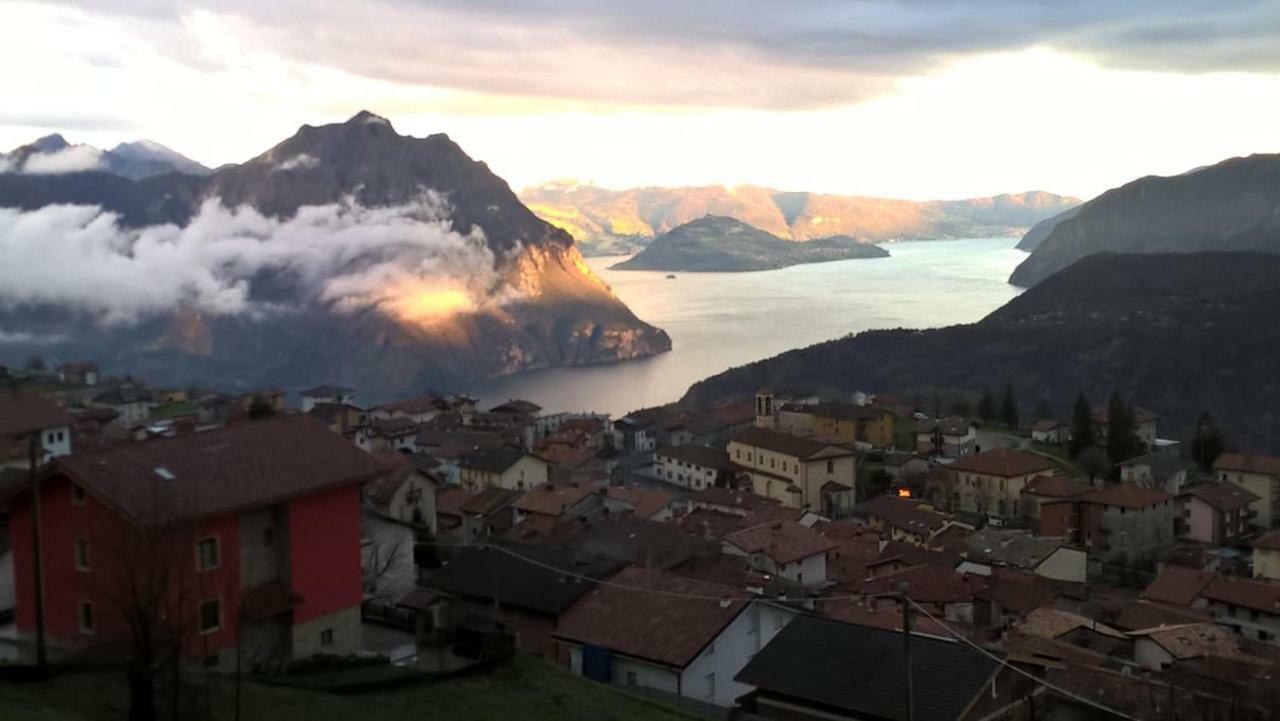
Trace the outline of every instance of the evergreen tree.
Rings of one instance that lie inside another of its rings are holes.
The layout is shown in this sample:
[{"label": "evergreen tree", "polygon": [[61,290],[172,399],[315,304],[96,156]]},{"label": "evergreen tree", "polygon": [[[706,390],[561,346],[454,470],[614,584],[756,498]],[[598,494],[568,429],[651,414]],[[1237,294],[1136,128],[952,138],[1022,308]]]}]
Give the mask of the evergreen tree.
[{"label": "evergreen tree", "polygon": [[1055,416],[1053,407],[1051,401],[1046,398],[1041,398],[1038,402],[1035,409],[1035,416],[1037,420],[1052,420]]},{"label": "evergreen tree", "polygon": [[271,403],[264,397],[260,395],[254,395],[250,402],[248,409],[248,417],[252,420],[267,418],[275,415],[275,410]]},{"label": "evergreen tree", "polygon": [[1105,451],[1097,445],[1089,445],[1081,450],[1076,457],[1076,463],[1084,474],[1088,476],[1091,485],[1099,478],[1110,476],[1112,465]]},{"label": "evergreen tree", "polygon": [[1208,411],[1203,411],[1198,420],[1193,437],[1191,452],[1192,460],[1199,465],[1202,470],[1209,471],[1217,457],[1225,451],[1226,441]]},{"label": "evergreen tree", "polygon": [[1124,403],[1117,392],[1113,392],[1109,399],[1107,408],[1108,424],[1106,449],[1108,456],[1114,465],[1139,455],[1142,445],[1136,434],[1134,417],[1131,408]]},{"label": "evergreen tree", "polygon": [[1093,445],[1095,441],[1095,432],[1091,408],[1084,393],[1080,391],[1073,407],[1069,451],[1073,458],[1077,457],[1081,451]]},{"label": "evergreen tree", "polygon": [[985,422],[990,422],[996,417],[995,398],[990,388],[984,388],[982,396],[977,409],[979,417]]},{"label": "evergreen tree", "polygon": [[1015,429],[1019,427],[1019,418],[1017,406],[1013,388],[1011,384],[1007,384],[1004,393],[1001,412],[1001,419],[1004,424],[1011,429]]}]

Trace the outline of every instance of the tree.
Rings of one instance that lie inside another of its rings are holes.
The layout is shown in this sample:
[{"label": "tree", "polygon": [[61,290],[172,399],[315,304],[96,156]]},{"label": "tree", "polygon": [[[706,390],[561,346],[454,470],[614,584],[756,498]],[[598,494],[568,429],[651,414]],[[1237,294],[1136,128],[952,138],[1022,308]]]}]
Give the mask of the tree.
[{"label": "tree", "polygon": [[25,369],[32,372],[44,372],[47,367],[45,360],[40,355],[31,355],[25,363]]},{"label": "tree", "polygon": [[1106,451],[1118,474],[1118,464],[1138,455],[1142,449],[1142,444],[1136,434],[1133,412],[1124,402],[1117,392],[1113,392],[1108,400],[1107,413],[1107,430]]},{"label": "tree", "polygon": [[1076,456],[1075,461],[1083,473],[1087,475],[1092,483],[1098,478],[1109,476],[1112,466],[1107,454],[1100,446],[1091,445],[1082,449]]},{"label": "tree", "polygon": [[990,388],[984,388],[978,407],[978,416],[985,422],[990,422],[996,417],[995,398]]},{"label": "tree", "polygon": [[1191,446],[1191,458],[1203,470],[1207,471],[1211,469],[1215,460],[1225,451],[1226,441],[1208,411],[1203,411],[1197,422]]},{"label": "tree", "polygon": [[1016,401],[1012,384],[1006,384],[1001,411],[1001,419],[1004,424],[1011,429],[1015,429],[1019,427],[1019,416]]},{"label": "tree", "polygon": [[1037,404],[1034,412],[1037,420],[1053,420],[1055,415],[1052,403],[1048,398],[1041,398]]},{"label": "tree", "polygon": [[1091,408],[1085,395],[1082,390],[1078,395],[1073,407],[1069,451],[1073,458],[1077,457],[1083,450],[1093,445],[1095,441],[1095,431]]},{"label": "tree", "polygon": [[252,420],[267,418],[275,415],[275,410],[270,401],[259,394],[255,394],[251,400],[248,409],[248,417]]}]

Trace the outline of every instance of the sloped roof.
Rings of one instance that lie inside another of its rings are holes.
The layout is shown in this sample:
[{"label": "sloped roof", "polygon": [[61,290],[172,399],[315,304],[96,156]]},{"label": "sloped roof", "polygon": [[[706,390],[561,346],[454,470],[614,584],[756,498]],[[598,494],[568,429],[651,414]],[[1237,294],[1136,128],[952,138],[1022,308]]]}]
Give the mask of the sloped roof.
[{"label": "sloped roof", "polygon": [[[895,719],[905,717],[906,680],[902,633],[805,615],[793,619],[743,669],[734,679],[767,692],[822,707],[840,709],[859,717]],[[958,642],[920,635],[911,638],[912,682],[915,689],[914,714],[915,721],[955,721],[979,694],[999,668],[998,662]]]},{"label": "sloped roof", "polygon": [[1229,512],[1248,506],[1252,502],[1257,501],[1260,497],[1241,487],[1229,482],[1224,482],[1199,486],[1189,490],[1183,495],[1197,498],[1218,511]]},{"label": "sloped roof", "polygon": [[26,435],[35,431],[71,425],[72,420],[65,410],[50,398],[34,393],[16,393],[6,390],[0,390],[0,437],[12,438]]},{"label": "sloped roof", "polygon": [[873,406],[861,406],[846,402],[822,402],[813,404],[788,403],[781,405],[781,410],[789,412],[808,414],[818,417],[836,420],[852,421],[861,420],[874,420],[884,415],[892,415],[891,411],[885,408]]},{"label": "sloped roof", "polygon": [[482,448],[463,456],[459,463],[459,468],[487,473],[501,474],[517,464],[528,454],[521,450],[504,447],[498,448]]},{"label": "sloped roof", "polygon": [[987,580],[982,576],[957,573],[951,565],[944,563],[929,563],[909,567],[862,582],[857,588],[863,593],[884,593],[897,591],[901,582],[908,585],[908,596],[919,603],[943,604],[968,601],[987,587]]},{"label": "sloped roof", "polygon": [[749,427],[737,431],[733,436],[733,441],[785,455],[803,459],[814,457],[828,449],[833,449],[839,452],[834,455],[853,455],[852,451],[832,444],[809,438],[804,438],[776,431],[754,427]]},{"label": "sloped roof", "polygon": [[777,502],[767,497],[742,489],[733,489],[716,486],[711,486],[688,496],[688,500],[693,503],[726,508],[740,508],[748,512],[752,511],[766,504],[776,504]]},{"label": "sloped roof", "polygon": [[474,496],[457,486],[448,486],[438,491],[436,497],[436,508],[437,514],[460,516],[465,512],[461,508]]},{"label": "sloped roof", "polygon": [[[595,587],[560,619],[556,637],[579,643],[605,647],[614,652],[682,669],[693,661],[747,605],[743,600],[727,600],[742,597],[742,591],[691,578],[634,567],[626,569],[611,579],[611,584],[652,590],[652,592],[609,586]],[[687,596],[700,596],[727,599],[722,602]]]},{"label": "sloped roof", "polygon": [[1271,475],[1280,475],[1280,457],[1263,455],[1256,455],[1233,453],[1224,453],[1215,460],[1214,467],[1220,471],[1231,471]]},{"label": "sloped roof", "polygon": [[553,516],[559,516],[589,496],[598,491],[600,487],[594,484],[560,484],[546,483],[529,490],[514,503],[513,507],[522,512]]},{"label": "sloped roof", "polygon": [[485,489],[471,496],[461,503],[459,507],[460,512],[486,516],[510,504],[517,494],[516,491],[493,486]]},{"label": "sloped roof", "polygon": [[916,434],[932,434],[937,427],[944,436],[963,436],[967,435],[972,426],[971,422],[965,418],[953,417],[938,419],[930,419],[918,421],[915,427]]},{"label": "sloped roof", "polygon": [[1254,548],[1269,550],[1280,550],[1280,528],[1266,533],[1256,539],[1252,544]]},{"label": "sloped roof", "polygon": [[441,396],[433,394],[427,394],[400,400],[378,406],[377,408],[389,412],[400,412],[412,415],[416,415],[439,409],[442,402]]},{"label": "sloped roof", "polygon": [[991,450],[960,458],[949,465],[948,470],[1004,477],[1016,477],[1054,469],[1054,464],[1044,457],[1027,452],[1001,448]]},{"label": "sloped roof", "polygon": [[1081,496],[1080,500],[1090,503],[1133,509],[1147,508],[1170,500],[1174,497],[1169,494],[1159,490],[1139,486],[1133,483],[1119,483],[1108,485],[1090,492]]},{"label": "sloped roof", "polygon": [[488,413],[493,413],[522,415],[526,416],[535,414],[542,410],[542,407],[530,401],[518,399],[513,399],[490,409]]},{"label": "sloped roof", "polygon": [[1092,491],[1094,487],[1087,479],[1073,477],[1053,475],[1038,475],[1026,484],[1021,491],[1022,494],[1032,494],[1052,498],[1071,498]]},{"label": "sloped roof", "polygon": [[1220,576],[1213,579],[1205,588],[1201,595],[1210,600],[1251,609],[1273,615],[1280,615],[1280,585],[1245,578]]},{"label": "sloped roof", "polygon": [[1211,620],[1207,613],[1188,607],[1176,606],[1149,600],[1139,600],[1123,606],[1114,622],[1115,627],[1126,630],[1139,630],[1163,625],[1167,626]]},{"label": "sloped roof", "polygon": [[146,523],[231,513],[279,503],[295,497],[375,479],[387,471],[381,462],[348,443],[337,442],[325,425],[305,415],[285,415],[216,430],[130,444],[107,450],[55,459],[48,472],[51,476],[66,475],[123,513]]},{"label": "sloped roof", "polygon": [[551,615],[560,615],[596,585],[592,582],[568,577],[564,573],[595,579],[607,577],[620,566],[617,562],[602,558],[585,556],[543,546],[505,544],[501,546],[519,556],[494,548],[470,547],[457,550],[443,567],[429,573],[423,584],[427,588],[463,597],[499,602],[503,605]]},{"label": "sloped roof", "polygon": [[399,437],[418,434],[418,424],[409,417],[398,416],[391,418],[379,418],[371,419],[369,423],[371,430],[379,435],[390,437]]},{"label": "sloped roof", "polygon": [[865,509],[869,515],[881,519],[893,527],[907,532],[927,535],[943,527],[948,522],[948,516],[937,512],[927,503],[918,499],[906,499],[887,494],[873,498],[866,502]]},{"label": "sloped roof", "polygon": [[1244,656],[1234,636],[1212,622],[1204,622],[1170,626],[1163,626],[1130,632],[1134,638],[1148,638],[1161,646],[1176,659],[1184,660],[1209,656],[1231,658]]},{"label": "sloped roof", "polygon": [[1087,617],[1049,607],[1041,607],[1031,611],[1018,627],[1024,633],[1050,639],[1057,638],[1079,628],[1084,628],[1106,636],[1118,639],[1128,639],[1125,633]]},{"label": "sloped roof", "polygon": [[1190,606],[1216,576],[1214,572],[1175,566],[1168,566],[1142,593],[1143,598],[1153,601],[1181,606]]},{"label": "sloped roof", "polygon": [[664,491],[637,487],[609,486],[606,492],[609,498],[629,504],[635,516],[642,518],[649,518],[666,508],[672,503],[673,497]]},{"label": "sloped roof", "polygon": [[969,535],[965,542],[969,551],[975,558],[983,559],[1027,570],[1033,570],[1041,563],[1059,549],[1067,545],[1063,538],[1035,536],[1025,531],[1012,529],[1001,529],[988,526]]},{"label": "sloped roof", "polygon": [[761,553],[768,557],[776,563],[782,565],[827,552],[838,545],[812,529],[793,521],[781,521],[761,524],[730,533],[722,539],[750,554]]}]

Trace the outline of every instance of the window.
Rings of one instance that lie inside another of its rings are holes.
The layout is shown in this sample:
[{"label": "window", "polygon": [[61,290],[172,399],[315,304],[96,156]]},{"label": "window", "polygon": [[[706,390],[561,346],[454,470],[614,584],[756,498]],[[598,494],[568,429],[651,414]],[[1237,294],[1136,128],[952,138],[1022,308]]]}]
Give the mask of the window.
[{"label": "window", "polygon": [[76,570],[88,571],[90,568],[89,542],[84,539],[76,539],[74,543],[74,559]]},{"label": "window", "polygon": [[91,634],[94,630],[94,620],[92,603],[85,601],[81,601],[78,605],[78,622],[80,633]]},{"label": "window", "polygon": [[826,472],[831,475],[834,471],[834,461],[830,459],[826,461]]},{"label": "window", "polygon": [[86,494],[84,488],[78,484],[73,482],[71,485],[71,500],[74,505],[84,506],[86,500]]},{"label": "window", "polygon": [[220,602],[217,600],[202,602],[199,607],[199,631],[203,634],[210,633],[216,631],[220,628],[221,615]]},{"label": "window", "polygon": [[218,568],[220,563],[220,552],[219,543],[217,537],[204,538],[196,542],[197,558],[197,569],[201,571],[206,571]]},{"label": "window", "polygon": [[332,628],[323,630],[320,634],[320,645],[327,648],[333,646],[334,642],[334,632]]},{"label": "window", "polygon": [[775,467],[775,461],[776,459],[771,457],[769,460],[770,465],[771,469]]}]

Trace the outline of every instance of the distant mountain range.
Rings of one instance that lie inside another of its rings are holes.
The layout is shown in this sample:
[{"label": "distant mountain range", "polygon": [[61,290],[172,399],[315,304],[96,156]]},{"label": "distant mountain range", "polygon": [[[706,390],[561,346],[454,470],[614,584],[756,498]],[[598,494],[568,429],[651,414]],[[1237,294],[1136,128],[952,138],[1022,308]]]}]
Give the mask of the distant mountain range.
[{"label": "distant mountain range", "polygon": [[721,216],[706,216],[681,225],[656,238],[639,253],[620,263],[613,265],[612,269],[700,272],[733,272],[771,270],[801,264],[860,258],[888,257],[889,253],[878,246],[861,243],[847,236],[818,239],[801,242],[784,240],[732,218]]},{"label": "distant mountain range", "polygon": [[731,217],[779,237],[800,241],[846,235],[864,243],[905,240],[1018,235],[1042,220],[1079,204],[1079,199],[1039,191],[954,201],[916,201],[785,191],[756,186],[659,187],[612,190],[565,180],[523,190],[520,197],[537,215],[572,234],[589,254],[630,253],[647,244],[651,239],[688,222],[710,214]]},{"label": "distant mountain range", "polygon": [[[1009,282],[1024,287],[1032,286],[1086,256],[1097,252],[1152,253],[1255,250],[1280,253],[1280,154],[1261,154],[1227,160],[1172,177],[1147,176],[1118,187],[1032,228],[1018,246],[1032,254],[1014,270]],[[1203,282],[1217,282],[1207,275]]]},{"label": "distant mountain range", "polygon": [[120,144],[106,151],[84,144],[70,144],[61,134],[51,134],[7,153],[0,153],[0,172],[39,175],[51,175],[90,171],[101,171],[135,180],[173,173],[206,175],[212,170],[154,141],[144,140]]},{"label": "distant mountain range", "polygon": [[1280,357],[1280,325],[1274,322],[1275,308],[1280,307],[1280,255],[1243,252],[1148,255],[1107,253],[1090,256],[1053,275],[977,323],[930,330],[875,330],[789,352],[716,375],[694,385],[680,404],[695,407],[709,406],[728,398],[746,398],[765,385],[779,391],[847,393],[859,390],[889,393],[925,409],[959,391],[974,399],[983,387],[1014,386],[1026,418],[1041,397],[1050,401],[1061,419],[1067,419],[1076,393],[1086,391],[1093,402],[1101,403],[1112,390],[1160,415],[1161,436],[1186,440],[1201,410],[1209,410],[1239,448],[1255,451],[1280,451],[1280,383],[1276,371]]},{"label": "distant mountain range", "polygon": [[[32,159],[68,150],[62,138],[46,138],[6,156],[11,171],[0,173],[0,251],[12,260],[9,277],[0,266],[0,362],[19,362],[33,352],[61,360],[86,359],[163,384],[201,383],[237,387],[272,385],[291,388],[329,381],[359,387],[367,400],[534,368],[601,363],[651,355],[671,349],[666,333],[641,321],[587,268],[568,234],[540,220],[522,204],[506,183],[443,134],[420,138],[399,135],[386,119],[363,111],[344,123],[307,127],[250,161],[205,173],[150,175],[134,164],[138,181],[104,168],[123,168],[115,159],[92,171],[30,172]],[[135,158],[117,147],[109,157]]]}]

